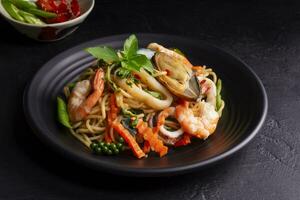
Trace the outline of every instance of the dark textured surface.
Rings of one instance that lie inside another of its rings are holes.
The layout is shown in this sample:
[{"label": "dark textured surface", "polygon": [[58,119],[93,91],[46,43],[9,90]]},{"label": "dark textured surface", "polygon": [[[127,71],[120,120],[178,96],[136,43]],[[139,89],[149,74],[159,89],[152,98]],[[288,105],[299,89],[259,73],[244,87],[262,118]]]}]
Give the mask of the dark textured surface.
[{"label": "dark textured surface", "polygon": [[[300,139],[299,107],[300,103],[300,88],[298,81],[300,74],[300,3],[287,3],[251,1],[244,2],[234,1],[221,2],[211,1],[200,1],[196,4],[185,1],[173,2],[169,1],[159,2],[128,1],[117,2],[97,0],[95,10],[77,32],[62,41],[54,43],[37,43],[25,38],[17,33],[8,23],[0,19],[1,31],[0,46],[1,88],[0,121],[1,125],[0,144],[0,199],[146,199],[275,199],[299,199],[300,193],[299,153]],[[49,150],[34,136],[25,121],[22,112],[22,93],[26,84],[42,64],[60,52],[84,41],[109,35],[129,32],[150,32],[167,33],[188,36],[204,40],[221,47],[237,55],[249,64],[261,78],[266,88],[269,99],[269,111],[266,123],[255,139],[245,148],[229,160],[209,169],[178,177],[143,179],[125,178],[89,171],[65,160]],[[170,5],[175,6],[171,10]]]}]

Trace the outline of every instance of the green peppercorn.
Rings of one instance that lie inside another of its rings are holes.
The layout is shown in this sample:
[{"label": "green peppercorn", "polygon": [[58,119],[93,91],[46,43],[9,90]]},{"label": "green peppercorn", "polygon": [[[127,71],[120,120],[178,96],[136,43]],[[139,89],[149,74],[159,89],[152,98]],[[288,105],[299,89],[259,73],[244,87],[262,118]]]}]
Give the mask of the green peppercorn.
[{"label": "green peppercorn", "polygon": [[105,143],[104,142],[100,142],[97,144],[101,147],[105,146]]},{"label": "green peppercorn", "polygon": [[110,149],[115,150],[113,149],[117,149],[116,143],[115,145],[113,142],[110,146]]},{"label": "green peppercorn", "polygon": [[108,142],[104,145],[107,146],[109,149],[111,144],[110,142],[109,142]]},{"label": "green peppercorn", "polygon": [[107,154],[108,155],[112,155],[113,151],[112,153],[112,150],[108,149]]},{"label": "green peppercorn", "polygon": [[123,145],[122,143],[117,143],[116,146],[118,149],[121,149]]},{"label": "green peppercorn", "polygon": [[96,146],[97,148],[97,143],[93,142],[90,144],[90,148],[93,150],[95,150]]},{"label": "green peppercorn", "polygon": [[108,148],[107,146],[104,146],[102,147],[101,148],[104,153],[107,153],[109,149]]},{"label": "green peppercorn", "polygon": [[120,137],[119,140],[120,143],[124,143],[124,141],[123,137]]},{"label": "green peppercorn", "polygon": [[96,154],[101,154],[102,152],[102,151],[101,147],[97,146],[94,150]]},{"label": "green peppercorn", "polygon": [[119,148],[118,150],[117,148],[113,150],[113,153],[117,155],[118,153],[119,155],[120,150],[119,152]]}]

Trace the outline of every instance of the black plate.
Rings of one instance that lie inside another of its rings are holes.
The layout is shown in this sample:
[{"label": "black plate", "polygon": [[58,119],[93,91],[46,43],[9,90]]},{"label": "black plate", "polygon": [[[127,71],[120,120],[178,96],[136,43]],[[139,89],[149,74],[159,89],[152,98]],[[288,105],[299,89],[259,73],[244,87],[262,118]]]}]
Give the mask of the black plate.
[{"label": "black plate", "polygon": [[84,43],[66,51],[53,58],[38,71],[24,93],[24,110],[29,124],[40,139],[58,152],[69,158],[89,167],[114,173],[133,176],[155,176],[179,174],[202,168],[221,160],[231,155],[243,147],[254,137],[261,127],[265,119],[267,111],[267,98],[265,90],[261,82],[255,73],[242,61],[218,48],[199,41],[175,36],[151,34],[137,34],[140,47],[144,47],[149,43],[154,41],[168,47],[176,47],[182,50],[188,57],[193,64],[211,66],[223,82],[223,87],[222,94],[226,104],[222,117],[218,125],[216,132],[205,141],[193,141],[192,145],[171,150],[165,157],[160,158],[155,155],[151,155],[146,159],[139,160],[130,154],[124,154],[120,156],[99,156],[91,154],[90,151],[69,134],[67,130],[61,127],[56,120],[56,97],[62,94],[63,86],[71,81],[93,62],[94,59],[82,50],[86,47],[101,45],[108,45],[114,48],[118,49],[122,48],[123,42],[129,35],[122,35],[103,38]]}]

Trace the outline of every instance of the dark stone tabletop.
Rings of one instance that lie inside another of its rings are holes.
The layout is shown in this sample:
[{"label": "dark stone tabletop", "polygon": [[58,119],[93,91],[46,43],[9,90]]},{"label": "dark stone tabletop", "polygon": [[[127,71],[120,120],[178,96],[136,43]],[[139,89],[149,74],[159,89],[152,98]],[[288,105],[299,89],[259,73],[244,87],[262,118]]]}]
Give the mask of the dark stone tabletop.
[{"label": "dark stone tabletop", "polygon": [[[237,200],[241,199],[292,200],[300,199],[300,122],[300,4],[289,1],[186,1],[138,1],[134,0],[128,1],[97,0],[94,11],[75,33],[61,41],[50,43],[39,43],[26,38],[18,33],[4,20],[0,18],[0,81],[1,85],[0,122],[0,199],[145,199],[192,199],[215,200],[222,199]],[[138,32],[165,33],[200,39],[220,47],[238,56],[251,66],[261,79],[268,93],[269,109],[265,124],[253,141],[233,157],[211,168],[193,173],[175,177],[153,178],[130,178],[101,173],[89,170],[64,159],[44,146],[32,133],[24,118],[22,106],[22,96],[25,86],[44,63],[60,52],[85,41],[110,35]]]}]

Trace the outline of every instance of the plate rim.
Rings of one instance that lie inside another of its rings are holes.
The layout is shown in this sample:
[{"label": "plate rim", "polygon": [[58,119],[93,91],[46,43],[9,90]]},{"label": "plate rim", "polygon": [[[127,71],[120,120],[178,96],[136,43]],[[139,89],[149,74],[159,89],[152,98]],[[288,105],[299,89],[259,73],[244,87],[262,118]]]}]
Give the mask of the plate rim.
[{"label": "plate rim", "polygon": [[137,37],[167,37],[189,42],[193,41],[195,43],[211,47],[236,60],[244,66],[253,77],[258,84],[259,89],[262,94],[262,112],[258,122],[250,133],[240,142],[226,151],[218,155],[203,161],[181,166],[162,168],[138,168],[140,169],[125,167],[121,167],[109,168],[109,166],[103,166],[99,165],[95,166],[95,163],[89,166],[90,162],[86,162],[87,158],[82,157],[72,152],[65,149],[56,143],[49,137],[45,134],[43,134],[39,127],[34,122],[33,116],[30,114],[29,95],[32,84],[39,74],[46,70],[51,63],[56,62],[66,55],[70,52],[77,51],[90,44],[107,41],[111,42],[119,40],[130,35],[129,33],[123,34],[113,35],[90,40],[76,45],[61,52],[44,63],[35,73],[31,79],[27,84],[23,94],[23,110],[27,123],[33,132],[45,145],[49,146],[52,150],[66,158],[85,166],[97,170],[102,170],[106,172],[122,175],[131,176],[138,176],[142,177],[149,176],[160,176],[180,174],[191,172],[201,168],[213,165],[226,158],[231,156],[236,153],[248,144],[256,135],[262,127],[266,118],[268,110],[268,99],[267,94],[262,82],[258,76],[250,66],[233,53],[214,45],[198,39],[184,36],[166,34],[144,33],[136,33]]}]

